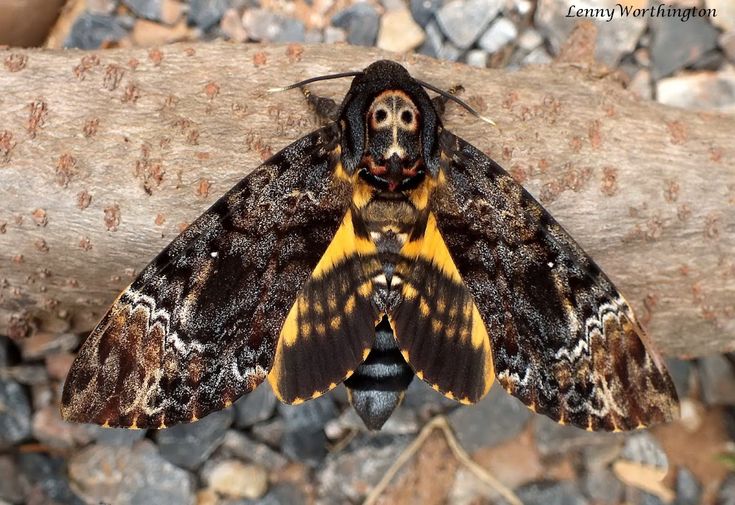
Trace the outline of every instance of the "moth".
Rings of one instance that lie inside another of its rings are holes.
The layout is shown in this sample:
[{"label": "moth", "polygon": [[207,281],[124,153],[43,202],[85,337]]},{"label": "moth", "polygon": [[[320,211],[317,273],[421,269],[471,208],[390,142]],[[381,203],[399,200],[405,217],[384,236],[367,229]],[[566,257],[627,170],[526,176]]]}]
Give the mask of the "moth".
[{"label": "moth", "polygon": [[[677,416],[678,400],[671,380],[628,304],[606,276],[544,208],[493,160],[443,127],[440,115],[448,99],[461,100],[411,76],[398,62],[379,61],[358,72],[308,79],[289,88],[327,78],[353,76],[351,87],[341,104],[305,93],[312,103],[333,113],[336,120],[294,142],[243,179],[167,246],[119,296],[80,349],[64,385],[61,408],[64,419],[113,427],[160,428],[195,420],[228,406],[267,379],[279,400],[293,405],[320,396],[344,381],[352,404],[369,429],[379,429],[397,407],[414,375],[451,399],[467,404],[479,402],[497,378],[503,388],[533,411],[588,430],[629,430],[667,421]],[[432,100],[426,90],[441,93]]]}]

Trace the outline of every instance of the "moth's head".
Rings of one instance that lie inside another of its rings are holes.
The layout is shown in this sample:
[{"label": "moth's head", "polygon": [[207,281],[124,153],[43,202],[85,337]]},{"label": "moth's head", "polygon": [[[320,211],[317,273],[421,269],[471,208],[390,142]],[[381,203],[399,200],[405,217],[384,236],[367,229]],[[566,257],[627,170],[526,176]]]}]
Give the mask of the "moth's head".
[{"label": "moth's head", "polygon": [[419,172],[434,175],[438,174],[439,160],[437,141],[440,121],[428,95],[421,85],[409,75],[405,68],[395,62],[384,60],[373,63],[354,79],[341,108],[340,124],[342,128],[342,163],[348,173],[364,169],[391,190],[398,188],[403,180],[413,177]]}]

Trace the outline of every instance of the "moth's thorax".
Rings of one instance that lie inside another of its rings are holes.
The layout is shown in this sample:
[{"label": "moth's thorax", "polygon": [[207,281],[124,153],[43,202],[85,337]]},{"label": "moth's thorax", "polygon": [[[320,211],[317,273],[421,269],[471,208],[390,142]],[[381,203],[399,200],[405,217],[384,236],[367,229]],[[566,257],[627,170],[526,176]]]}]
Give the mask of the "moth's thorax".
[{"label": "moth's thorax", "polygon": [[360,168],[365,169],[390,191],[396,190],[402,182],[414,176],[424,168],[421,156],[421,113],[408,94],[399,90],[388,90],[378,95],[370,105],[366,117],[367,142]]}]

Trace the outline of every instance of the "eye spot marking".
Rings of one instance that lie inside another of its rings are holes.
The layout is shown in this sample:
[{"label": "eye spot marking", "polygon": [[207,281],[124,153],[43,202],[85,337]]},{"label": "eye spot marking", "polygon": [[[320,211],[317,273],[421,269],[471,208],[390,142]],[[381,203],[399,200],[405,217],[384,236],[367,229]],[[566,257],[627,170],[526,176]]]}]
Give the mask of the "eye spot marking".
[{"label": "eye spot marking", "polygon": [[376,111],[374,116],[377,123],[381,123],[385,121],[387,118],[388,114],[386,110],[382,108],[381,108]]},{"label": "eye spot marking", "polygon": [[400,117],[401,117],[402,122],[408,125],[410,125],[413,121],[414,117],[412,112],[408,110],[403,110]]}]

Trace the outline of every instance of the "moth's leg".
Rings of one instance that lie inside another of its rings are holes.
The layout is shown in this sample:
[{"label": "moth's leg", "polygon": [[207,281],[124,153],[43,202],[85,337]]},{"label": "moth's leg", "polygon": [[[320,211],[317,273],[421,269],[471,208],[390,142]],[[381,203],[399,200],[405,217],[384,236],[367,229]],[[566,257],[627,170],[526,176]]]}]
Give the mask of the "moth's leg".
[{"label": "moth's leg", "polygon": [[[440,118],[444,115],[447,102],[450,100],[444,96],[440,95],[432,98],[432,104]],[[452,95],[455,95],[459,93],[464,90],[463,85],[457,84],[448,89],[447,92]]]},{"label": "moth's leg", "polygon": [[339,104],[333,99],[316,95],[306,88],[302,86],[301,90],[307,102],[313,109],[317,115],[321,120],[332,121],[336,121],[338,118],[339,108]]}]

